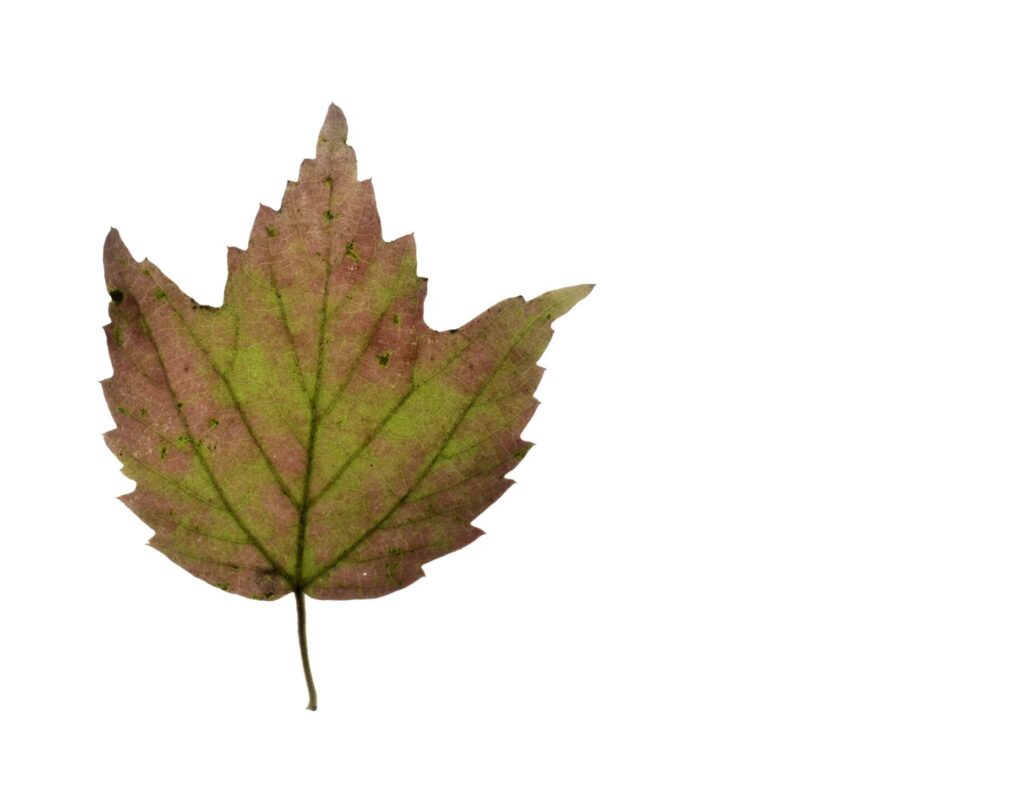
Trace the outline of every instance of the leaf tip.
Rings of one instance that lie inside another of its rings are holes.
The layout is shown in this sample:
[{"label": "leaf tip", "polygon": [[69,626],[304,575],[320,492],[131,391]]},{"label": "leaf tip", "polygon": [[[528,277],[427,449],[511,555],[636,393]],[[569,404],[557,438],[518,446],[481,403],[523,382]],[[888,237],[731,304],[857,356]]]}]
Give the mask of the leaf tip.
[{"label": "leaf tip", "polygon": [[103,261],[108,273],[108,279],[112,268],[123,266],[127,262],[135,262],[124,243],[117,229],[112,226],[104,241],[103,256]]},{"label": "leaf tip", "polygon": [[538,304],[547,308],[545,319],[552,321],[565,314],[579,302],[589,295],[593,288],[594,284],[582,284],[551,291],[535,299]]},{"label": "leaf tip", "polygon": [[347,143],[348,128],[346,119],[340,108],[332,102],[329,107],[323,124],[318,142],[318,151],[321,147]]},{"label": "leaf tip", "polygon": [[118,231],[115,227],[111,227],[104,241],[104,255],[106,260],[108,253],[112,253],[125,247]]}]

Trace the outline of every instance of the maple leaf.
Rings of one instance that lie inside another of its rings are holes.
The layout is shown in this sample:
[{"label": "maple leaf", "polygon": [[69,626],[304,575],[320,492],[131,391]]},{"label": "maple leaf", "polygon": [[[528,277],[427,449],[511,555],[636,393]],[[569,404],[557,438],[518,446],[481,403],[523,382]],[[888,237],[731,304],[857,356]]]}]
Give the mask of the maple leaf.
[{"label": "maple leaf", "polygon": [[260,206],[246,250],[230,248],[223,306],[216,308],[196,304],[150,261],[135,261],[113,228],[105,241],[104,258],[111,322],[105,327],[114,374],[102,384],[117,427],[104,436],[137,488],[121,499],[156,532],[149,543],[189,572],[222,590],[262,600],[295,593],[301,654],[312,710],[317,706],[306,640],[305,598],[338,599],[378,597],[407,586],[423,575],[422,564],[470,543],[483,533],[470,523],[511,485],[505,476],[530,449],[519,435],[538,405],[533,394],[543,371],[536,363],[551,337],[551,323],[589,293],[590,284],[560,289],[525,302],[521,297],[502,301],[459,329],[437,333],[422,320],[426,280],[417,276],[413,236],[383,242],[371,183],[358,180],[344,114],[331,104],[318,141],[316,159],[303,161],[297,182],[289,182],[279,211]]}]

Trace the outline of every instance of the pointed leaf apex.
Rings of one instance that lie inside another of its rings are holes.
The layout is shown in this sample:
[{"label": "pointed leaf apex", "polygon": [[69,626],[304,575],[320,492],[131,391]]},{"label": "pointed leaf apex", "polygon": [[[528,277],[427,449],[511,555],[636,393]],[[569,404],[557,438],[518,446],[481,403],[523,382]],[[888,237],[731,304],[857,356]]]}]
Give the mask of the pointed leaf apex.
[{"label": "pointed leaf apex", "polygon": [[576,304],[589,295],[593,288],[594,284],[583,284],[550,291],[534,300],[551,303],[552,313],[549,319],[554,319],[566,313]]},{"label": "pointed leaf apex", "polygon": [[123,242],[117,229],[112,227],[108,233],[104,243],[103,258],[104,263],[108,268],[122,264],[127,260],[132,260],[131,254]]},{"label": "pointed leaf apex", "polygon": [[332,103],[329,107],[321,130],[317,150],[325,146],[342,145],[346,144],[348,132],[347,120],[339,107]]}]

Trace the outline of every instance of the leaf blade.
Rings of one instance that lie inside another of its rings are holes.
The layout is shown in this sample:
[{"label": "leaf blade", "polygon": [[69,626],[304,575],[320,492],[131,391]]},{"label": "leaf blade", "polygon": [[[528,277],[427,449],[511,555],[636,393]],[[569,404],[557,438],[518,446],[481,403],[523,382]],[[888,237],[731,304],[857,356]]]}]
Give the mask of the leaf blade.
[{"label": "leaf blade", "polygon": [[417,275],[413,236],[383,241],[371,182],[359,180],[343,114],[332,104],[318,140],[316,158],[302,162],[297,181],[288,183],[279,211],[261,205],[246,249],[229,249],[224,303],[220,308],[200,307],[148,260],[136,261],[113,229],[103,249],[107,284],[112,297],[108,342],[115,373],[103,386],[117,426],[106,438],[137,487],[124,501],[156,531],[150,543],[178,564],[211,584],[254,598],[275,598],[294,590],[329,599],[374,597],[404,587],[421,576],[423,563],[468,544],[482,534],[471,522],[511,485],[506,475],[532,446],[519,436],[538,405],[533,394],[543,372],[536,362],[551,338],[551,324],[590,292],[591,284],[557,290],[530,300],[504,300],[453,332],[435,332],[422,321],[427,282]]}]

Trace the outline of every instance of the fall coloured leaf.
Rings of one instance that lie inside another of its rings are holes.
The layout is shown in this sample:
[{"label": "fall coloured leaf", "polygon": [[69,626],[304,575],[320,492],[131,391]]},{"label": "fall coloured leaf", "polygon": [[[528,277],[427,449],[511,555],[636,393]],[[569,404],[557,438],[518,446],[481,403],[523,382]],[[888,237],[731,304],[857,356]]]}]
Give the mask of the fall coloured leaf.
[{"label": "fall coloured leaf", "polygon": [[190,573],[227,592],[264,600],[295,594],[302,661],[312,710],[317,704],[306,641],[305,596],[322,599],[374,598],[399,590],[423,576],[422,564],[466,545],[483,533],[470,523],[511,485],[506,476],[531,446],[519,436],[538,404],[533,395],[543,371],[536,363],[552,336],[551,323],[589,293],[589,284],[556,290],[531,300],[505,299],[460,328],[441,332],[426,327],[422,315],[427,281],[417,276],[413,237],[383,241],[371,183],[359,180],[343,114],[332,104],[318,140],[316,159],[303,161],[297,182],[287,184],[280,211],[260,206],[246,250],[230,248],[223,306],[216,308],[196,304],[149,260],[135,261],[114,229],[106,237],[104,260],[111,321],[106,330],[114,375],[102,383],[116,426],[105,439],[137,487],[121,499],[156,532],[149,543]]}]

